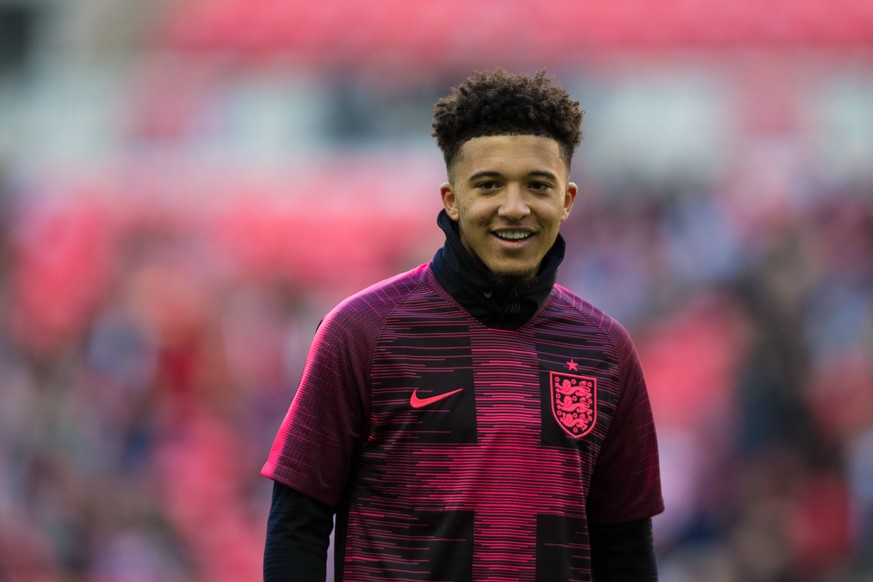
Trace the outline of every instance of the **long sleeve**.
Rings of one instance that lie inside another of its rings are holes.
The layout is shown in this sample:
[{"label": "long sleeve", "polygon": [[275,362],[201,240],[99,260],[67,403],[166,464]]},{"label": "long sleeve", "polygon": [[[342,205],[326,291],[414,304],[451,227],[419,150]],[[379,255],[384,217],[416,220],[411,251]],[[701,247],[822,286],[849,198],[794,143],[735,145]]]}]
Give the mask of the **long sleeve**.
[{"label": "long sleeve", "polygon": [[324,582],[326,577],[327,557],[329,538],[333,525],[333,508],[282,484],[274,482],[272,501],[268,520],[264,559],[264,582]]},{"label": "long sleeve", "polygon": [[641,520],[615,524],[601,524],[593,523],[589,525],[589,534],[592,564],[592,577],[594,582],[657,582],[658,574],[653,542],[651,517]]}]

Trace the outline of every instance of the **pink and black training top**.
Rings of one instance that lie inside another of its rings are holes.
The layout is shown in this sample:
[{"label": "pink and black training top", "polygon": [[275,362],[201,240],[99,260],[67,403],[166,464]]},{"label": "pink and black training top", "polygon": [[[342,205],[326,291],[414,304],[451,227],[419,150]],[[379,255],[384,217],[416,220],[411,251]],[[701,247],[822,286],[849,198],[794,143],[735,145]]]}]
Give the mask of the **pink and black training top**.
[{"label": "pink and black training top", "polygon": [[325,318],[316,334],[298,390],[263,469],[263,475],[337,509],[336,580],[590,580],[589,522],[622,523],[649,517],[663,511],[656,437],[644,379],[629,335],[617,322],[558,284],[552,287],[536,313],[515,329],[495,329],[474,318],[439,282],[430,263],[375,285],[344,301]]}]

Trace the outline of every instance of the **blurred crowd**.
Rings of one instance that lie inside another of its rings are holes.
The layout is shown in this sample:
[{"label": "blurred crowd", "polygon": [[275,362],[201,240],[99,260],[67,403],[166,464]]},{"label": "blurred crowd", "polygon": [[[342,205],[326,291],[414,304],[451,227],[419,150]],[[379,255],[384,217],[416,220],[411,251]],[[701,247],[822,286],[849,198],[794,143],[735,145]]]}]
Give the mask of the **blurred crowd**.
[{"label": "blurred crowd", "polygon": [[[443,239],[435,224],[442,167],[427,134],[432,103],[463,71],[417,70],[407,62],[386,61],[365,72],[326,66],[323,74],[274,63],[251,65],[206,59],[196,67],[180,55],[161,56],[120,83],[126,90],[105,90],[81,69],[47,68],[63,88],[86,86],[76,97],[61,96],[34,70],[12,83],[0,70],[0,122],[10,124],[10,103],[42,102],[28,122],[41,130],[21,139],[0,135],[0,578],[23,582],[258,581],[272,484],[258,474],[295,389],[316,323],[337,300],[371,283],[429,260]],[[667,65],[655,63],[651,86],[637,86],[637,118],[618,108],[605,130],[599,103],[624,101],[621,86],[599,87],[567,63],[561,71],[594,102],[588,139],[579,154],[580,196],[563,230],[569,249],[558,280],[625,324],[637,344],[652,398],[658,431],[667,511],[654,519],[661,578],[667,582],[867,582],[873,580],[873,180],[869,160],[842,174],[807,146],[815,111],[784,112],[804,105],[777,92],[779,81],[743,77],[751,58],[729,62],[731,79],[762,86],[737,99],[740,109],[762,99],[766,115],[788,116],[795,124],[736,131],[717,151],[720,171],[695,168],[702,158],[686,147],[685,171],[635,172],[631,157],[666,159],[649,144],[623,150],[608,139],[624,130],[632,144],[660,131],[644,124],[670,113],[669,99],[648,101]],[[873,117],[863,98],[852,101],[861,116],[846,116],[850,144],[870,144],[869,134],[851,120]],[[636,79],[632,57],[609,59],[586,63],[594,77],[613,67]],[[859,55],[849,71],[870,79],[870,63]],[[253,42],[261,38],[228,18],[221,23]],[[718,132],[691,124],[683,129],[703,141]],[[85,119],[96,119],[100,130],[78,136]],[[483,25],[496,3],[482,3]],[[406,71],[386,84],[394,64]],[[209,15],[211,2],[189,3]],[[850,148],[824,153],[849,159]],[[812,31],[819,21],[796,14]],[[222,3],[247,13],[249,3]],[[607,149],[614,164],[600,165]]]},{"label": "blurred crowd", "polygon": [[650,388],[659,435],[668,511],[654,521],[664,581],[864,581],[873,579],[873,284],[873,184],[818,185],[810,175],[803,177],[804,191],[790,191],[777,203],[753,210],[733,184],[675,184],[658,192],[647,191],[645,184],[634,184],[631,199],[612,189],[598,204],[575,216],[572,263],[563,269],[570,285],[609,307],[634,333]]},{"label": "blurred crowd", "polygon": [[[258,472],[291,398],[311,334],[336,292],[337,280],[299,280],[280,263],[282,252],[230,252],[221,213],[186,207],[143,206],[87,196],[54,199],[24,194],[7,182],[3,191],[0,368],[0,578],[15,581],[257,580],[271,485]],[[873,184],[825,183],[810,174],[790,183],[804,185],[767,201],[748,200],[751,183],[678,181],[656,187],[635,180],[590,180],[564,230],[570,248],[560,281],[617,316],[634,334],[648,379],[660,437],[667,512],[655,520],[664,581],[856,581],[873,575]],[[367,271],[346,273],[344,292],[430,257],[399,257],[376,244]],[[322,219],[340,244],[323,249],[335,271],[355,262],[339,247],[366,246],[359,235],[343,238],[334,218]],[[275,207],[239,204],[264,215],[236,229],[239,244],[264,244],[265,218],[276,215]],[[429,216],[408,216],[407,227],[437,231]],[[289,224],[285,238],[300,234]]]}]

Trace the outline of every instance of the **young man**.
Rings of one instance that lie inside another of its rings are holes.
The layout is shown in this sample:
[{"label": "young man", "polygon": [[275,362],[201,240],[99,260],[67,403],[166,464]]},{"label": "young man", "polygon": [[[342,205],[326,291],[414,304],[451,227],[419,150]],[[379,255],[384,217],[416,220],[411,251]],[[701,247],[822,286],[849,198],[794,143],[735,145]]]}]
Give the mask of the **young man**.
[{"label": "young man", "polygon": [[531,77],[498,71],[473,75],[435,106],[433,130],[446,162],[449,181],[439,187],[444,207],[437,220],[447,239],[431,262],[352,295],[327,315],[317,331],[296,397],[281,427],[262,473],[275,481],[265,552],[265,580],[324,581],[329,534],[336,514],[335,580],[545,581],[578,580],[615,581],[657,580],[650,518],[663,510],[656,438],[644,379],[630,338],[617,322],[554,282],[566,247],[558,228],[570,213],[578,188],[569,179],[571,158],[581,139],[582,112],[578,103],[544,73]]}]

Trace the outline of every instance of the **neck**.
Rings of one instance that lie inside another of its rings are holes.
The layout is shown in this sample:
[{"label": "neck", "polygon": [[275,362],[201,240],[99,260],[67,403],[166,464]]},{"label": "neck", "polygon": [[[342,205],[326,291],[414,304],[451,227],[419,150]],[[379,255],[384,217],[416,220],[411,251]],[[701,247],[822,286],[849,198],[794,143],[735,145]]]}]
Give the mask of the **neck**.
[{"label": "neck", "polygon": [[432,269],[439,283],[474,317],[486,326],[499,329],[518,329],[539,311],[549,297],[557,276],[557,268],[563,258],[565,243],[560,235],[543,260],[537,273],[531,277],[503,277],[493,273],[465,249],[460,240],[456,223],[449,218],[445,211],[441,211],[437,222],[446,235],[446,243],[437,252],[432,263]]}]

